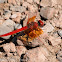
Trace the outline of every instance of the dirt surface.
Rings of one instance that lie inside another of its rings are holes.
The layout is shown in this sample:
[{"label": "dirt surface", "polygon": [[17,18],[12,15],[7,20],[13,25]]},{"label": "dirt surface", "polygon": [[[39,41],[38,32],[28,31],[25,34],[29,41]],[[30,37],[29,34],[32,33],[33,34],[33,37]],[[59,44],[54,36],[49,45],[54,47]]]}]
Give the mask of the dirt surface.
[{"label": "dirt surface", "polygon": [[[39,26],[39,28],[42,29],[43,33],[41,33],[41,30],[36,32],[38,33],[38,36],[34,35],[36,34],[31,34],[32,36],[33,37],[29,37],[30,34],[29,33],[33,33],[34,32],[37,30],[34,31],[34,30],[31,32],[29,32],[27,35],[28,29],[27,32],[23,31],[16,34],[11,35],[4,37],[0,37],[0,62],[62,62],[62,0],[0,0],[0,35],[7,33],[12,31],[23,27],[26,26],[29,19],[30,18],[34,16],[36,16],[35,21],[33,18],[32,22],[33,20],[38,23],[39,19],[40,20],[45,24],[43,26]],[[36,26],[35,30],[36,28],[37,28]],[[29,26],[30,28],[30,25]]]}]

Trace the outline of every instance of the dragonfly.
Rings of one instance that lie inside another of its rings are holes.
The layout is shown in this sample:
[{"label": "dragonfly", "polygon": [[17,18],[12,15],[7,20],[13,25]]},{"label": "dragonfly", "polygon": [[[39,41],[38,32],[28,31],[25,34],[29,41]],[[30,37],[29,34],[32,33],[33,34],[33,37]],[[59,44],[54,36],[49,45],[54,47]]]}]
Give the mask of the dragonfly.
[{"label": "dragonfly", "polygon": [[1,35],[0,36],[1,37],[3,37],[11,35],[18,33],[22,31],[24,31],[24,32],[32,41],[34,39],[43,33],[43,30],[38,26],[43,26],[44,24],[40,19],[37,24],[37,22],[35,22],[35,20],[36,16],[32,16],[34,17],[28,18],[27,25],[26,26],[21,28],[8,33]]},{"label": "dragonfly", "polygon": [[1,35],[0,36],[1,37],[3,37],[15,34],[22,31],[26,31],[25,32],[29,37],[34,38],[35,38],[41,34],[42,34],[43,30],[42,32],[42,29],[39,28],[39,26],[43,26],[44,24],[40,19],[37,24],[37,22],[34,22],[34,21],[36,17],[37,16],[32,16],[34,17],[29,18],[27,24],[27,26],[21,28],[8,33]]}]

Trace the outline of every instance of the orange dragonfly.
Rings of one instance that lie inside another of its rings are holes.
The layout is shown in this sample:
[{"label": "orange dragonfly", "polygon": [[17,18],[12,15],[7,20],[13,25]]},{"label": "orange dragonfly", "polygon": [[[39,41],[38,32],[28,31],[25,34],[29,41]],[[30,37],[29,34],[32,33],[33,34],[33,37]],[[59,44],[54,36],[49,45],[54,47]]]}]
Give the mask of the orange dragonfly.
[{"label": "orange dragonfly", "polygon": [[2,37],[15,34],[16,33],[23,31],[25,31],[25,32],[29,37],[34,38],[38,36],[43,33],[42,29],[40,29],[38,25],[43,26],[44,24],[41,20],[37,21],[39,22],[39,24],[35,22],[34,21],[36,17],[37,16],[32,16],[34,17],[29,18],[27,24],[27,26],[21,28],[8,33],[1,35],[0,36],[1,37]]}]

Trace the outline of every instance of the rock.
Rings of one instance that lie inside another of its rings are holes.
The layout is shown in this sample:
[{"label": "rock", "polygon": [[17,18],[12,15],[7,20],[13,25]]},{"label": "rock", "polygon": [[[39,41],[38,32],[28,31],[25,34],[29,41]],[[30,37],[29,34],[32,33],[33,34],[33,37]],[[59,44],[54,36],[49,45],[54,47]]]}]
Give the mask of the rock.
[{"label": "rock", "polygon": [[21,13],[19,12],[12,12],[12,15],[14,15],[14,14],[18,16],[21,16]]},{"label": "rock", "polygon": [[3,15],[3,11],[4,10],[0,9],[0,15]]},{"label": "rock", "polygon": [[11,52],[10,51],[10,46],[7,42],[3,47],[4,51],[7,53]]},{"label": "rock", "polygon": [[40,11],[40,15],[45,18],[47,19],[51,19],[55,13],[55,9],[53,8],[47,7],[43,7],[45,8],[41,8]]},{"label": "rock", "polygon": [[17,5],[20,6],[23,2],[24,4],[24,0],[15,0]]},{"label": "rock", "polygon": [[[12,31],[11,29],[5,26],[0,26],[0,35],[2,35],[8,33]],[[1,38],[8,39],[9,39],[11,35],[7,36]]]},{"label": "rock", "polygon": [[12,57],[14,55],[11,53],[6,53],[8,57]]},{"label": "rock", "polygon": [[40,0],[33,0],[35,4],[36,3],[39,4]]},{"label": "rock", "polygon": [[33,0],[29,0],[31,1],[27,0],[27,2],[32,4],[33,2]]},{"label": "rock", "polygon": [[50,0],[51,2],[51,6],[55,6],[57,4],[57,0]]},{"label": "rock", "polygon": [[58,0],[60,1],[57,0],[57,3],[57,4],[62,5],[61,1],[62,3],[62,0]]},{"label": "rock", "polygon": [[14,43],[11,42],[10,45],[10,52],[16,52],[16,48]]},{"label": "rock", "polygon": [[50,20],[50,23],[55,27],[62,28],[62,21],[55,18],[52,20]]},{"label": "rock", "polygon": [[29,7],[31,5],[27,2],[24,2],[23,5],[25,8]]},{"label": "rock", "polygon": [[62,14],[60,14],[59,19],[61,22],[62,18]]},{"label": "rock", "polygon": [[9,19],[11,15],[11,11],[7,10],[4,11],[4,17],[3,15],[4,19]]},{"label": "rock", "polygon": [[10,18],[11,14],[12,13],[7,13],[4,15],[4,19],[6,19],[6,20]]},{"label": "rock", "polygon": [[3,8],[4,7],[3,9],[6,10],[8,10],[10,5],[11,4],[8,3],[4,4]]},{"label": "rock", "polygon": [[43,62],[47,61],[48,51],[42,47],[40,47],[26,51],[26,54],[24,55],[22,60],[20,61],[25,60],[24,62],[26,61],[29,62]]},{"label": "rock", "polygon": [[21,1],[22,0],[16,0],[16,4],[20,6],[21,4],[20,5]]},{"label": "rock", "polygon": [[21,40],[17,40],[17,44],[20,46],[23,46],[24,45]]},{"label": "rock", "polygon": [[26,16],[26,18],[23,22],[23,27],[26,26],[27,26],[28,18],[28,16]]},{"label": "rock", "polygon": [[61,62],[62,62],[62,50],[58,52],[57,55],[57,59]]},{"label": "rock", "polygon": [[33,13],[37,11],[38,9],[39,8],[35,5],[30,5],[29,3],[25,2],[24,1],[23,6],[26,8],[28,8],[28,12],[29,11]]},{"label": "rock", "polygon": [[[2,35],[10,32],[14,30],[14,27],[15,23],[11,20],[9,19],[5,21],[0,27],[0,35]],[[4,37],[1,38],[8,39],[9,39],[11,35]]]},{"label": "rock", "polygon": [[58,30],[58,34],[62,37],[62,30]]},{"label": "rock", "polygon": [[24,21],[26,16],[28,16],[24,13],[21,13],[22,17],[21,15],[21,20],[23,20]]},{"label": "rock", "polygon": [[15,14],[11,15],[10,19],[11,18],[16,18],[17,16],[18,15]]},{"label": "rock", "polygon": [[7,0],[0,0],[0,4],[1,3],[7,2]]},{"label": "rock", "polygon": [[49,20],[49,21],[52,25],[53,26],[55,27],[55,24],[53,20]]},{"label": "rock", "polygon": [[15,29],[18,29],[22,28],[22,25],[17,23],[16,25],[15,23]]},{"label": "rock", "polygon": [[14,21],[18,23],[20,23],[21,17],[19,15],[18,17],[11,19]]},{"label": "rock", "polygon": [[21,3],[24,3],[26,1],[22,0],[21,1]]},{"label": "rock", "polygon": [[10,43],[6,43],[3,47],[3,48],[6,53],[15,52],[16,52],[16,50],[15,46],[12,42]]},{"label": "rock", "polygon": [[49,36],[49,40],[48,38],[49,42],[53,45],[51,46],[55,46],[61,43],[61,38],[59,37]]},{"label": "rock", "polygon": [[20,62],[20,57],[19,56],[15,56],[11,59],[15,59],[17,61],[15,62]]},{"label": "rock", "polygon": [[8,60],[4,58],[0,58],[0,62],[8,62]]},{"label": "rock", "polygon": [[14,59],[9,59],[8,62],[16,62],[16,60]]},{"label": "rock", "polygon": [[61,11],[60,9],[59,14],[62,14],[62,10]]},{"label": "rock", "polygon": [[16,5],[16,0],[8,0],[8,3],[10,3],[14,5]]},{"label": "rock", "polygon": [[55,21],[53,22],[55,22],[55,26],[61,28],[62,28],[62,21],[60,19],[59,21],[57,20]]},{"label": "rock", "polygon": [[16,56],[17,56],[17,52],[14,52],[13,55]]},{"label": "rock", "polygon": [[26,52],[26,48],[23,46],[16,46],[18,56],[19,55],[20,56]]},{"label": "rock", "polygon": [[51,54],[52,55],[48,57],[48,61],[46,62],[60,62],[55,58],[57,57]]},{"label": "rock", "polygon": [[26,16],[27,15],[23,13],[19,13],[19,16],[18,13],[16,13],[17,15],[17,17],[12,19],[14,21],[20,24],[22,20],[24,20]]},{"label": "rock", "polygon": [[49,0],[45,1],[47,0],[42,0],[40,3],[40,5],[44,7],[51,6],[55,6],[57,4],[57,0]]},{"label": "rock", "polygon": [[[12,6],[11,5],[10,10],[15,11],[22,12],[20,13],[25,12],[26,8],[21,6]],[[16,8],[17,8],[17,9],[16,10]]]},{"label": "rock", "polygon": [[4,4],[0,3],[0,7],[1,9],[0,10],[3,10],[4,6]]},{"label": "rock", "polygon": [[48,22],[49,23],[45,23],[47,24],[43,27],[42,28],[44,32],[50,32],[54,30],[54,27]]},{"label": "rock", "polygon": [[28,8],[29,11],[34,13],[35,12],[39,9],[38,8],[36,5],[30,5]]},{"label": "rock", "polygon": [[62,21],[60,20],[53,20],[55,24],[56,27],[62,28]]},{"label": "rock", "polygon": [[4,21],[3,19],[0,19],[0,25],[2,25]]},{"label": "rock", "polygon": [[4,15],[7,14],[11,13],[11,11],[6,9],[4,11]]},{"label": "rock", "polygon": [[[11,17],[13,21],[16,21],[14,22],[20,23],[21,17],[21,13],[19,12],[12,12],[13,16]],[[18,25],[18,24],[17,23],[17,25]],[[16,25],[15,24],[15,26],[16,26]]]},{"label": "rock", "polygon": [[41,0],[40,5],[44,7],[48,6],[52,5],[51,4],[50,0],[45,1],[47,0]]}]

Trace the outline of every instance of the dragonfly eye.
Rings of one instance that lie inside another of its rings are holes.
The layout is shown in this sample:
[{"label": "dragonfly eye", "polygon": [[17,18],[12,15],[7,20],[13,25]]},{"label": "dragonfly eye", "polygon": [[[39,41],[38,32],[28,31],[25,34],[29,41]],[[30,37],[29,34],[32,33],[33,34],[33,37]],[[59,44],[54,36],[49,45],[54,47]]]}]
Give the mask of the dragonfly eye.
[{"label": "dragonfly eye", "polygon": [[39,26],[43,26],[44,24],[40,19],[38,22]]}]

